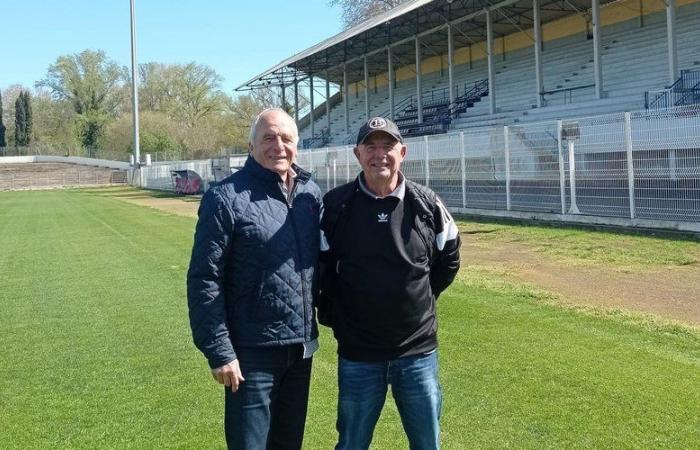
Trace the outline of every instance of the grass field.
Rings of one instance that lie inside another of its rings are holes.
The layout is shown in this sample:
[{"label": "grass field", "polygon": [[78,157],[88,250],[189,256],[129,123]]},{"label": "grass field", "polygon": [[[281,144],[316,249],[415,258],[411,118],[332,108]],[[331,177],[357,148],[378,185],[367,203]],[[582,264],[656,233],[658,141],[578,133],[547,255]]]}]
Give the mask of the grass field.
[{"label": "grass field", "polygon": [[[109,195],[110,190],[0,192],[0,448],[19,449],[48,448],[165,448],[200,449],[222,448],[222,391],[209,376],[206,364],[192,344],[188,328],[184,283],[195,220],[123,202]],[[700,333],[696,328],[629,315],[559,307],[550,294],[533,286],[506,280],[499,272],[474,267],[466,260],[458,280],[439,301],[441,377],[445,396],[442,439],[444,449],[501,448],[700,448]],[[581,263],[636,266],[697,264],[698,242],[604,233],[463,222],[463,229],[497,229],[493,239],[517,239]],[[332,449],[335,437],[335,345],[325,329],[321,349],[315,359],[305,449]],[[373,449],[403,449],[407,447],[393,403],[388,401],[374,437]],[[621,251],[604,251],[612,245]]]}]

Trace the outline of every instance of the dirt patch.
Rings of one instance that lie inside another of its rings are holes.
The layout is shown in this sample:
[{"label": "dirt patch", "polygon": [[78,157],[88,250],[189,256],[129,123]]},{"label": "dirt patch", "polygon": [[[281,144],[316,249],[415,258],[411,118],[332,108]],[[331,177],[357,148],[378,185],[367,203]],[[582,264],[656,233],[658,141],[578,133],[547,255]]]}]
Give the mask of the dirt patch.
[{"label": "dirt patch", "polygon": [[700,324],[700,268],[695,266],[670,266],[653,270],[646,268],[642,271],[622,270],[609,267],[581,266],[571,266],[556,260],[548,255],[540,253],[522,244],[505,242],[497,243],[492,240],[482,243],[478,234],[462,233],[462,259],[466,264],[492,266],[505,270],[513,280],[526,282],[559,295],[566,303],[655,314],[662,317],[696,325]]},{"label": "dirt patch", "polygon": [[130,197],[120,197],[120,199],[138,205],[151,207],[159,210],[184,216],[196,218],[198,209],[200,203],[198,197],[164,197],[160,198],[147,196],[134,196]]}]

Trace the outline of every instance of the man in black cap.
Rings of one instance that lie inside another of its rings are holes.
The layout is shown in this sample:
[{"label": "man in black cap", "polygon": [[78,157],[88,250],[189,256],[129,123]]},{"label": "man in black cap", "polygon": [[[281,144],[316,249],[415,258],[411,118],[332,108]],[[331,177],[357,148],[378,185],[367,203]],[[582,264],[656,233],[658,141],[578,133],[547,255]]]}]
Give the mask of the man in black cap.
[{"label": "man in black cap", "polygon": [[359,131],[354,153],[363,169],[355,181],[332,190],[324,196],[324,213],[321,221],[322,237],[322,280],[318,308],[320,322],[332,327],[338,343],[339,365],[339,397],[337,425],[339,440],[335,450],[368,449],[390,385],[411,449],[439,449],[439,421],[442,399],[438,378],[436,298],[451,283],[459,268],[459,236],[454,220],[434,192],[405,178],[399,169],[408,149],[396,125],[388,119],[376,117],[366,122]]}]

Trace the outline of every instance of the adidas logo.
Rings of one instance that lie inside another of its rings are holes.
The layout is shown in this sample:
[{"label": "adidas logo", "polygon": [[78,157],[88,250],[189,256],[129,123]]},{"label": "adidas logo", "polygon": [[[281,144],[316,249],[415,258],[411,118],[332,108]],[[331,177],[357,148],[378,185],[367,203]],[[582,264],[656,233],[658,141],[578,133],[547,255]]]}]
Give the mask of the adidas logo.
[{"label": "adidas logo", "polygon": [[384,222],[388,222],[388,214],[384,213],[379,213],[378,216],[378,222],[380,223]]}]

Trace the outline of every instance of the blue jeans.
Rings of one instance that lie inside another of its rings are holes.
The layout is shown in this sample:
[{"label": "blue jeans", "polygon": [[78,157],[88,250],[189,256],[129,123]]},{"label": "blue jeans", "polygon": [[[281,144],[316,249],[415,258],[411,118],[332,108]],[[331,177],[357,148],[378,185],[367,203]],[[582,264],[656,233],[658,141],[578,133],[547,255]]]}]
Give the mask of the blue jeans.
[{"label": "blue jeans", "polygon": [[368,449],[372,439],[373,432],[385,402],[388,386],[391,385],[392,391],[411,450],[439,449],[439,424],[442,402],[442,397],[438,377],[438,365],[437,350],[428,354],[413,356],[378,362],[360,362],[350,361],[340,357],[338,370],[339,396],[337,427],[340,438],[335,450],[355,450]]},{"label": "blue jeans", "polygon": [[240,450],[263,450],[267,449],[300,450],[302,445],[308,401],[311,368],[312,362],[311,358],[303,359],[303,348],[301,344],[280,347],[258,348],[237,348],[236,350],[244,381],[237,392],[232,393],[230,388],[225,388],[225,432],[228,449]]}]

